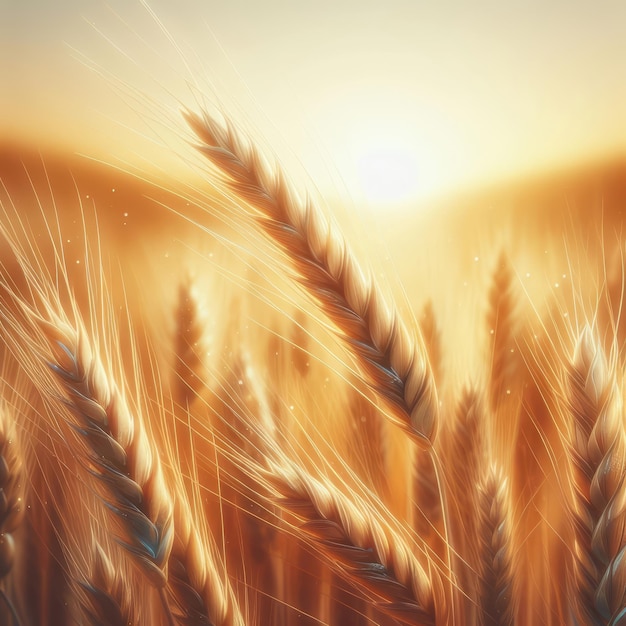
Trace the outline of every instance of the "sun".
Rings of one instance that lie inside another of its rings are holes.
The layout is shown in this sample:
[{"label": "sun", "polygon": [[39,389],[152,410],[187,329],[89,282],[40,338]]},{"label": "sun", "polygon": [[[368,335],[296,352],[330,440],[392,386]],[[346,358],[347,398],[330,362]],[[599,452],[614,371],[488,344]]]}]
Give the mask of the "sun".
[{"label": "sun", "polygon": [[376,205],[404,203],[416,197],[419,192],[419,183],[417,159],[408,147],[388,142],[367,148],[358,156],[356,162],[358,181],[366,200]]}]

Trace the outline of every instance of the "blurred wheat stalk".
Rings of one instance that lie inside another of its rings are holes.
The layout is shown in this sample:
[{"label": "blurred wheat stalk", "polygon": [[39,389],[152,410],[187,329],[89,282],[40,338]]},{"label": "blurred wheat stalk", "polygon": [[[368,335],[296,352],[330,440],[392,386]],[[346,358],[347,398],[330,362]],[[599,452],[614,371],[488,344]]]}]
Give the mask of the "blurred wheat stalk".
[{"label": "blurred wheat stalk", "polygon": [[[308,198],[300,198],[278,166],[269,164],[247,137],[207,115],[185,115],[210,166],[209,177],[265,235],[274,248],[275,259],[327,320],[342,344],[345,369],[327,392],[327,372],[318,358],[307,307],[300,307],[289,322],[279,315],[274,333],[243,331],[236,304],[213,302],[214,312],[202,312],[209,299],[187,275],[182,277],[170,312],[172,332],[151,336],[149,327],[119,310],[97,252],[97,233],[86,232],[86,298],[79,298],[51,223],[52,259],[42,257],[18,211],[4,211],[1,241],[13,263],[0,273],[2,404],[0,408],[0,620],[4,624],[174,625],[319,624],[509,625],[626,623],[626,577],[624,559],[626,443],[623,414],[624,368],[614,292],[595,294],[595,309],[574,319],[548,314],[536,330],[522,315],[515,271],[504,253],[498,260],[487,295],[484,370],[472,373],[458,389],[447,379],[438,323],[432,303],[426,303],[418,327],[406,321],[367,269],[361,267],[333,221]],[[222,351],[211,349],[210,315],[225,320],[221,333]]]}]

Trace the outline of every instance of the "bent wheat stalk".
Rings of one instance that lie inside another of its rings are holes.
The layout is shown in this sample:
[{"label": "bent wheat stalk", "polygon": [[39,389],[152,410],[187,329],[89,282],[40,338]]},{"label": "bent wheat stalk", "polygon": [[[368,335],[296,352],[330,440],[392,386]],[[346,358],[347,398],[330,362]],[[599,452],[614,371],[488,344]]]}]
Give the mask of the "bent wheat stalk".
[{"label": "bent wheat stalk", "polygon": [[386,303],[381,291],[369,274],[364,273],[335,224],[328,220],[310,198],[303,202],[298,198],[280,167],[270,169],[252,143],[244,139],[227,120],[225,129],[205,112],[202,117],[186,111],[186,120],[201,142],[199,149],[224,175],[223,180],[228,189],[252,208],[266,234],[294,264],[300,282],[337,327],[344,342],[357,359],[365,381],[387,402],[393,413],[391,418],[424,447],[430,447],[436,434],[438,423],[438,400],[427,354],[420,337],[407,329],[395,308]]},{"label": "bent wheat stalk", "polygon": [[269,471],[262,471],[263,479],[277,496],[278,505],[295,516],[299,522],[296,527],[313,546],[327,555],[331,565],[337,568],[347,580],[373,597],[375,606],[398,621],[416,626],[432,626],[446,623],[446,602],[435,573],[432,581],[401,536],[380,518],[354,494],[354,498],[349,499],[328,482],[313,477],[286,458],[280,463],[268,461]]}]

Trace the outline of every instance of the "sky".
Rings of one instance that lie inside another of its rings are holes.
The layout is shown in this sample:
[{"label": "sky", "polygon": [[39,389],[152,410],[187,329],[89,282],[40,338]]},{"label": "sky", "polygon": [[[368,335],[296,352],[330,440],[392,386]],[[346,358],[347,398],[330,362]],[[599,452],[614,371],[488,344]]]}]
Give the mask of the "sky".
[{"label": "sky", "polygon": [[135,0],[0,0],[0,135],[110,158],[154,160],[165,158],[154,146],[170,141],[164,118],[197,101],[199,93],[265,139],[288,166],[305,170],[319,187],[377,206],[388,205],[626,153],[626,2],[526,1],[319,0],[315,1],[211,0],[151,1],[149,5]]}]

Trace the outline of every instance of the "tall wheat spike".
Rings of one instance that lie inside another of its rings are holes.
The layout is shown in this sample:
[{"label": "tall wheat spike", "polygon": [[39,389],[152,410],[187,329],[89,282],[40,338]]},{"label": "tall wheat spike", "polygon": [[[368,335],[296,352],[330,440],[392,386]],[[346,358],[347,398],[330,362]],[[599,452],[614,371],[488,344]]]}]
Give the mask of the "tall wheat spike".
[{"label": "tall wheat spike", "polygon": [[203,383],[203,366],[201,356],[204,331],[197,301],[191,279],[187,279],[179,284],[178,299],[175,315],[174,352],[175,356],[174,375],[172,383],[174,400],[180,406],[184,408],[191,405]]},{"label": "tall wheat spike", "polygon": [[78,421],[79,429],[89,449],[90,469],[102,482],[111,498],[110,509],[120,520],[126,532],[125,547],[154,585],[159,588],[165,587],[167,578],[165,569],[173,538],[172,505],[163,478],[159,460],[140,422],[134,418],[122,395],[110,380],[93,349],[83,328],[73,328],[59,319],[54,324],[41,320],[40,325],[51,346],[50,365],[67,393],[68,406]]},{"label": "tall wheat spike", "polygon": [[393,412],[394,421],[401,426],[423,446],[429,447],[436,434],[438,419],[438,404],[436,391],[427,355],[420,338],[406,328],[397,311],[386,303],[378,286],[363,272],[334,223],[328,220],[309,198],[304,202],[299,199],[280,168],[270,169],[253,144],[244,139],[229,122],[223,127],[205,112],[202,117],[192,113],[184,113],[187,121],[201,142],[199,149],[224,175],[224,185],[252,208],[265,232],[293,263],[299,280],[338,328],[345,343],[358,360],[366,382],[386,400]]},{"label": "tall wheat spike", "polygon": [[489,332],[488,397],[493,424],[494,440],[497,444],[507,441],[507,434],[512,431],[508,426],[512,413],[516,411],[517,395],[521,380],[518,354],[517,339],[516,300],[513,290],[513,272],[507,255],[501,251],[493,275],[489,293],[489,307],[487,317],[487,327]]},{"label": "tall wheat spike", "polygon": [[15,242],[5,233],[8,241],[17,255],[39,307],[28,304],[5,281],[0,286],[21,315],[6,307],[2,312],[13,332],[12,349],[44,399],[58,416],[67,416],[84,443],[89,474],[98,479],[103,490],[105,503],[117,521],[122,534],[119,539],[129,556],[159,593],[168,621],[173,625],[165,593],[167,561],[173,541],[172,504],[164,481],[159,459],[139,415],[133,415],[124,395],[108,373],[91,342],[78,311],[73,310],[74,324],[63,307],[24,256]]},{"label": "tall wheat spike", "polygon": [[419,324],[435,382],[439,386],[441,383],[443,371],[442,366],[442,356],[441,335],[433,305],[432,299],[429,299],[423,307],[419,319]]},{"label": "tall wheat spike", "polygon": [[451,518],[456,522],[452,531],[456,549],[462,557],[459,561],[457,574],[462,588],[467,595],[465,605],[468,617],[473,614],[473,606],[476,602],[476,594],[477,574],[480,570],[479,545],[478,539],[482,524],[485,520],[479,515],[466,515],[467,511],[480,511],[478,489],[481,482],[485,461],[487,456],[484,432],[486,422],[482,398],[476,388],[465,387],[462,392],[456,411],[457,418],[449,446],[446,450],[446,457],[456,460],[447,470],[448,484],[448,495],[452,509]]},{"label": "tall wheat spike", "polygon": [[479,498],[479,518],[481,558],[482,564],[480,602],[482,622],[483,626],[512,626],[514,618],[513,583],[513,569],[511,539],[511,522],[509,515],[508,483],[502,476],[500,471],[492,466],[481,487]]}]

